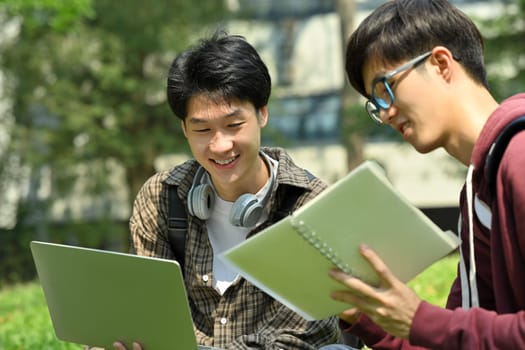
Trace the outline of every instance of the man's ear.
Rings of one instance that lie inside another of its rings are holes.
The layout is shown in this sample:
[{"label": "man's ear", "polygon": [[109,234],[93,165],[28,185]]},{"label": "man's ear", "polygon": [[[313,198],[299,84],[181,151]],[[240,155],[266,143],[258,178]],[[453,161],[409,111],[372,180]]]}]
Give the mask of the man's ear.
[{"label": "man's ear", "polygon": [[449,82],[453,76],[457,65],[454,59],[452,52],[444,46],[437,46],[433,48],[432,53],[430,60],[437,73],[446,81]]},{"label": "man's ear", "polygon": [[268,121],[268,109],[266,105],[259,108],[259,109],[257,113],[258,120],[259,122],[259,126],[262,128],[266,126]]},{"label": "man's ear", "polygon": [[181,127],[183,131],[185,137],[187,138],[186,128],[185,126],[185,122],[183,119],[181,122]]}]

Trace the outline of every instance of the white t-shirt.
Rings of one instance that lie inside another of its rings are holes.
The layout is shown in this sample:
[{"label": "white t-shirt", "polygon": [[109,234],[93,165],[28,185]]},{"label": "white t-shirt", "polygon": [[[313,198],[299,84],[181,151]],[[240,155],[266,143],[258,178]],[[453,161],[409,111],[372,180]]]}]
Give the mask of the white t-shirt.
[{"label": "white t-shirt", "polygon": [[[218,256],[223,252],[235,246],[245,240],[249,232],[255,227],[265,221],[268,217],[268,209],[265,207],[260,218],[254,227],[238,227],[231,224],[229,220],[230,211],[234,203],[223,200],[215,193],[215,203],[210,217],[206,223],[209,237],[213,250],[213,287],[222,295],[227,289],[238,277],[238,273],[225,264]],[[255,195],[260,202],[263,198],[267,191],[271,191],[271,181],[269,180]],[[275,174],[279,163],[271,158],[272,167]],[[206,180],[214,188],[207,175]]]}]

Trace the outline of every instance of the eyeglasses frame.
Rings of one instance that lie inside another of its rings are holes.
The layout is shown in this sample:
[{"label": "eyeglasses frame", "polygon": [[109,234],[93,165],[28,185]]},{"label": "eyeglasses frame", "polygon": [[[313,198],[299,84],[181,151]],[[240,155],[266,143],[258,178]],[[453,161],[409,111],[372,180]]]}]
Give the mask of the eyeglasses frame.
[{"label": "eyeglasses frame", "polygon": [[[394,104],[395,100],[394,93],[388,82],[394,76],[402,72],[413,68],[424,62],[432,53],[431,50],[412,59],[398,67],[390,71],[375,78],[372,82],[372,96],[366,101],[365,106],[366,111],[373,121],[379,124],[384,124],[379,113],[381,109],[387,110]],[[385,104],[383,99],[379,99],[375,96],[376,86],[379,82],[383,82],[386,90],[390,98],[390,104]]]}]

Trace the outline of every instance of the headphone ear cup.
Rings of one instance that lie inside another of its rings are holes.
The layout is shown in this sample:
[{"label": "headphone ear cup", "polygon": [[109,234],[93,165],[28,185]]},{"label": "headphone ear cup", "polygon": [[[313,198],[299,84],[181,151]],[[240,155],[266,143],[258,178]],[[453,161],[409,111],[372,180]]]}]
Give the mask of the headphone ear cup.
[{"label": "headphone ear cup", "polygon": [[263,210],[263,206],[259,202],[256,196],[249,193],[247,193],[240,196],[234,203],[231,209],[230,214],[230,221],[232,225],[236,226],[247,227],[251,227],[255,225],[261,216]]},{"label": "headphone ear cup", "polygon": [[210,185],[206,184],[201,185],[197,186],[191,188],[188,194],[188,210],[190,214],[195,216],[203,220],[206,220],[210,217],[212,208],[213,208],[215,200],[213,190]]}]

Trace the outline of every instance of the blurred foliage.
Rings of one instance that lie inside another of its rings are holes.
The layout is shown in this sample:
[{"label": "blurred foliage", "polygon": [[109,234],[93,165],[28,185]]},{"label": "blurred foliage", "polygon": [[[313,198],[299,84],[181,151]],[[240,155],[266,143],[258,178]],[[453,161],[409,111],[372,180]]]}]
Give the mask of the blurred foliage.
[{"label": "blurred foliage", "polygon": [[46,220],[35,222],[24,216],[24,211],[22,211],[21,220],[15,230],[0,230],[0,289],[10,284],[33,280],[37,274],[29,246],[33,239],[56,243],[62,243],[87,247],[120,251],[126,251],[129,245],[128,222],[106,218],[90,222],[83,220],[70,220],[60,223],[53,223]]},{"label": "blurred foliage", "polygon": [[491,90],[498,101],[517,93],[525,91],[525,40],[522,39],[525,37],[525,0],[515,0],[506,2],[504,15],[495,18],[490,20],[483,20],[480,24],[485,41],[485,56],[488,69],[488,77]]},{"label": "blurred foliage", "polygon": [[24,25],[29,32],[45,31],[50,30],[60,32],[65,32],[77,24],[79,19],[83,17],[88,18],[93,16],[92,0],[70,0],[66,1],[48,0],[2,0],[0,3],[3,11],[7,18],[19,17],[24,20]]},{"label": "blurred foliage", "polygon": [[[0,41],[0,69],[2,73],[4,102],[11,101],[8,113],[0,113],[0,129],[8,130],[9,143],[0,139],[0,193],[7,193],[10,187],[29,188],[22,196],[15,229],[0,232],[0,281],[24,280],[31,276],[32,264],[28,244],[31,239],[76,243],[96,247],[111,247],[127,238],[127,225],[114,218],[114,208],[104,206],[111,205],[115,186],[128,189],[127,208],[144,181],[155,172],[154,161],[159,154],[188,151],[178,120],[167,107],[165,95],[166,78],[169,66],[176,54],[202,36],[212,33],[227,16],[223,1],[196,2],[189,0],[155,0],[149,1],[129,0],[124,3],[110,0],[2,0],[0,4],[0,21],[6,35]],[[73,215],[77,204],[85,202],[87,197],[104,204],[95,216],[91,208],[83,209],[84,215]],[[68,198],[63,218],[51,215],[49,204]],[[116,178],[115,164],[124,171],[122,178]]]},{"label": "blurred foliage", "polygon": [[[69,191],[76,176],[75,165],[95,160],[116,159],[126,170],[126,181],[133,197],[142,184],[154,171],[154,158],[161,153],[186,150],[178,121],[168,109],[165,100],[165,81],[168,68],[175,54],[194,40],[207,24],[216,23],[224,12],[221,1],[204,2],[196,6],[191,0],[154,0],[145,5],[142,1],[128,0],[125,6],[112,0],[80,1],[26,1],[15,7],[16,2],[8,2],[6,23],[15,18],[20,19],[19,35],[2,47],[2,68],[6,75],[7,94],[14,99],[13,114],[16,120],[10,151],[22,158],[22,164],[28,164],[33,170],[45,165],[52,168],[53,192],[60,195]],[[84,180],[89,183],[88,189],[98,193],[107,190],[107,173],[94,171],[85,176]]]}]

